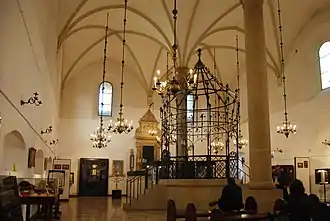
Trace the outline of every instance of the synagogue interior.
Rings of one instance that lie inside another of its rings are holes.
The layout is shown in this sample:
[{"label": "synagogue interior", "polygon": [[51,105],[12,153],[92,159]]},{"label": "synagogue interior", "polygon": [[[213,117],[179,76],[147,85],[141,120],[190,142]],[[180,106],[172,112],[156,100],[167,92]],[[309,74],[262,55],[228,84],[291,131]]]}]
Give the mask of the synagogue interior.
[{"label": "synagogue interior", "polygon": [[119,220],[149,221],[200,220],[279,220],[302,221],[330,220],[330,0],[83,0],[0,0],[0,110],[0,221],[59,220],[70,221]]}]

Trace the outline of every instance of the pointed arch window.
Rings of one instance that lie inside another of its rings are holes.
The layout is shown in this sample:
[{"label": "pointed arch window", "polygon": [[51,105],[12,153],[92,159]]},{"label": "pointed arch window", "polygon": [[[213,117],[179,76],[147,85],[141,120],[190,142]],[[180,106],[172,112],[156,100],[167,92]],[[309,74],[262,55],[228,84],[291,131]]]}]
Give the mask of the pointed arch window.
[{"label": "pointed arch window", "polygon": [[111,83],[109,82],[102,82],[99,87],[99,93],[98,108],[98,112],[99,116],[112,116],[113,91],[113,87]]},{"label": "pointed arch window", "polygon": [[319,50],[319,54],[321,75],[321,81],[322,89],[325,89],[330,88],[330,41],[326,41],[328,42],[323,43]]}]

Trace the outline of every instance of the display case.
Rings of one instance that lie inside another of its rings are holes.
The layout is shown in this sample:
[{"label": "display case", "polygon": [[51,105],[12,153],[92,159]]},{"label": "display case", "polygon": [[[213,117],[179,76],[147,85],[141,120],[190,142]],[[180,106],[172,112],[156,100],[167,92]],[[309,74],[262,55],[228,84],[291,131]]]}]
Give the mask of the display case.
[{"label": "display case", "polygon": [[47,179],[43,178],[18,178],[17,180],[19,192],[22,197],[35,196],[57,196],[60,194],[59,187],[59,180],[56,178]]}]

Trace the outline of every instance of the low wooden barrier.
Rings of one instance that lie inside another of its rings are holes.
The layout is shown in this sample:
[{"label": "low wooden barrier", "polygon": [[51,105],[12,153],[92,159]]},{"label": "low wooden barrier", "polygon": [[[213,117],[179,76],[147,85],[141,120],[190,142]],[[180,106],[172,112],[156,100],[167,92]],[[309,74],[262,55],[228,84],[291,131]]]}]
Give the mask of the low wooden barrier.
[{"label": "low wooden barrier", "polygon": [[195,205],[192,203],[188,203],[185,211],[177,211],[175,203],[173,200],[169,199],[167,205],[167,221],[176,221],[177,219],[181,219],[185,218],[186,221],[197,221],[197,218],[208,218],[210,215],[210,213],[206,211],[204,212],[197,212]]},{"label": "low wooden barrier", "polygon": [[[218,209],[215,209],[210,212],[197,212],[195,205],[192,203],[188,203],[185,211],[178,212],[174,201],[170,199],[167,205],[167,221],[175,221],[178,219],[184,219],[187,221],[204,221],[208,220],[215,221],[266,221],[273,220],[278,212],[274,212],[275,216],[269,213],[251,213],[251,211],[240,211],[236,213],[231,213],[227,214]],[[256,210],[251,210],[254,211]]]}]

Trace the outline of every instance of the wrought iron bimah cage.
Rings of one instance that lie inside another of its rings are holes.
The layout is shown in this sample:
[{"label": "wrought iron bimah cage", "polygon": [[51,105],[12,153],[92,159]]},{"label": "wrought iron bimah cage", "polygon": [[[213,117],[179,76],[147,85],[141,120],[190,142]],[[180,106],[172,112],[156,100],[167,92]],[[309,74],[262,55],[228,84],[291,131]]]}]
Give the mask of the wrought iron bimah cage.
[{"label": "wrought iron bimah cage", "polygon": [[163,82],[157,83],[161,88],[154,87],[162,99],[162,105],[160,109],[161,125],[161,137],[160,141],[162,149],[162,153],[160,177],[171,179],[180,178],[214,178],[239,177],[239,171],[238,145],[239,133],[240,103],[238,97],[238,90],[232,90],[228,84],[224,85],[218,79],[204,64],[201,59],[201,51],[199,48],[198,53],[198,60],[193,69],[183,68],[175,68],[172,72],[168,72],[167,77]]}]

